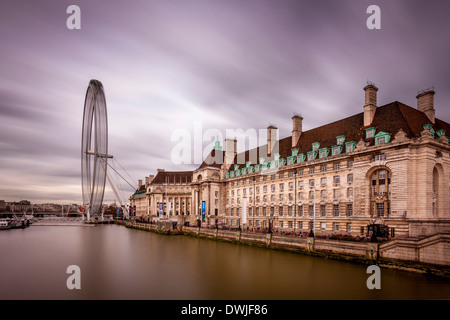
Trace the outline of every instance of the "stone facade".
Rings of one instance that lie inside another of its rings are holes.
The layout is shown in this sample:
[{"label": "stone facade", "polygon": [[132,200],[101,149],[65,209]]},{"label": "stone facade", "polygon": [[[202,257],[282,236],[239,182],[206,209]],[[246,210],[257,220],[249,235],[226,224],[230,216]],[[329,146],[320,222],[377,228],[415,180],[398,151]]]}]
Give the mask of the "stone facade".
[{"label": "stone facade", "polygon": [[[270,125],[267,145],[236,154],[236,140],[226,140],[224,153],[218,143],[200,168],[186,174],[190,179],[164,183],[151,182],[146,189],[144,200],[137,197],[139,189],[131,199],[142,206],[137,215],[157,217],[160,202],[164,204],[163,217],[183,216],[177,220],[194,224],[199,220],[206,225],[222,224],[232,228],[266,229],[270,228],[290,232],[307,232],[311,230],[319,234],[346,234],[354,236],[367,235],[368,225],[373,224],[386,226],[390,237],[423,236],[450,231],[450,147],[449,143],[450,125],[434,116],[433,89],[418,94],[418,108],[409,107],[397,101],[381,107],[377,106],[377,89],[372,83],[365,87],[364,112],[308,131],[302,132],[302,117],[293,116],[292,136],[274,141],[276,126]],[[168,203],[173,203],[171,212],[167,210]],[[163,170],[156,175],[164,175]]]}]

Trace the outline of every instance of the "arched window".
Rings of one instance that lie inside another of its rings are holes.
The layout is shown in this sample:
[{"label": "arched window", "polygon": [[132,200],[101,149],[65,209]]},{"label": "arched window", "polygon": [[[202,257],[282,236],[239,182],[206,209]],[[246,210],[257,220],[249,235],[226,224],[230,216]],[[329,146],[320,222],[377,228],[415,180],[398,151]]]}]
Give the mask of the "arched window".
[{"label": "arched window", "polygon": [[370,187],[371,213],[370,211],[371,216],[382,217],[388,217],[390,214],[390,187],[391,179],[389,170],[383,168],[375,171],[371,174],[370,179]]},{"label": "arched window", "polygon": [[432,190],[433,194],[432,205],[432,213],[434,217],[444,217],[445,204],[444,187],[444,182],[443,175],[444,177],[443,169],[441,164],[436,164],[433,169],[433,175]]}]

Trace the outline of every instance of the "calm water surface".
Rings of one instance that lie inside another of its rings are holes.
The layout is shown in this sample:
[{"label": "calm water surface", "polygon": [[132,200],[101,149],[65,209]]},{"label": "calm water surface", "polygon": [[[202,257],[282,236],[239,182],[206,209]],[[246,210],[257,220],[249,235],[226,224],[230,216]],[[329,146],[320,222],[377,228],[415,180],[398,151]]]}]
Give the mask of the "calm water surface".
[{"label": "calm water surface", "polygon": [[[115,225],[100,225],[94,227],[72,226],[32,226],[26,229],[0,230],[0,299],[200,299],[204,300],[223,299],[401,299],[450,299],[450,280],[381,268],[381,290],[369,290],[366,286],[367,277],[366,266],[283,252],[207,240],[184,236],[165,236]],[[69,276],[66,272],[68,265],[78,265],[81,270],[81,290],[69,290],[65,283]]]}]

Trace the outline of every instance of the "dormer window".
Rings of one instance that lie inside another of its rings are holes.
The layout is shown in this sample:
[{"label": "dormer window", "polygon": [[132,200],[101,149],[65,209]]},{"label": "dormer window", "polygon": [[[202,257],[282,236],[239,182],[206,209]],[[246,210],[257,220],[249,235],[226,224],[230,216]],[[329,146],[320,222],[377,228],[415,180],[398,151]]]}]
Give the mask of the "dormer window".
[{"label": "dormer window", "polygon": [[305,161],[306,159],[306,155],[302,153],[303,154],[298,155],[297,158],[297,163],[300,163]]},{"label": "dormer window", "polygon": [[259,159],[259,163],[262,164],[265,162],[265,158],[264,157],[260,157]]},{"label": "dormer window", "polygon": [[366,138],[371,138],[375,136],[375,134],[376,128],[374,127],[370,127],[372,128],[367,128],[366,131]]},{"label": "dormer window", "polygon": [[250,168],[251,162],[251,161],[247,161],[246,164],[247,169],[249,166]]},{"label": "dormer window", "polygon": [[384,132],[379,132],[375,137],[375,145],[378,145],[388,143],[390,142],[391,134]]},{"label": "dormer window", "polygon": [[345,148],[345,150],[347,153],[352,152],[354,151],[356,146],[356,142],[352,141],[350,142],[346,142],[345,145],[346,150]]},{"label": "dormer window", "polygon": [[327,148],[323,148],[319,150],[319,158],[325,158],[327,157],[329,153],[329,149]]},{"label": "dormer window", "polygon": [[337,145],[343,145],[345,141],[346,137],[345,135],[340,135],[342,136],[338,136],[336,139],[337,139]]},{"label": "dormer window", "polygon": [[445,136],[446,130],[442,129],[441,129],[436,132],[439,137],[444,136]]},{"label": "dormer window", "polygon": [[235,164],[234,166],[234,170],[238,170],[239,166],[239,164]]},{"label": "dormer window", "polygon": [[291,156],[287,158],[287,165],[291,165],[295,163],[296,156],[294,157],[295,156]]},{"label": "dormer window", "polygon": [[332,154],[333,156],[341,154],[343,147],[340,145],[336,146],[333,146],[332,149]]},{"label": "dormer window", "polygon": [[312,143],[312,151],[318,151],[319,147],[320,147],[320,143],[319,142],[316,142]]},{"label": "dormer window", "polygon": [[317,151],[309,151],[308,154],[308,161],[310,161],[314,160],[317,156]]},{"label": "dormer window", "polygon": [[292,156],[295,157],[297,156],[299,149],[298,148],[294,148],[293,150],[292,148]]}]

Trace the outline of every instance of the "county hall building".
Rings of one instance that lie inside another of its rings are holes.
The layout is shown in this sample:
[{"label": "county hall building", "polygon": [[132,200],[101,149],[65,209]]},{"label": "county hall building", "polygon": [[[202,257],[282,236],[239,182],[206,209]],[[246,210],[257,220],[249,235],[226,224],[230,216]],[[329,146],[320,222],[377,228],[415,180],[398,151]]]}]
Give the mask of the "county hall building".
[{"label": "county hall building", "polygon": [[292,117],[292,136],[277,140],[277,128],[271,124],[268,128],[267,144],[241,153],[237,153],[237,140],[225,139],[225,152],[218,142],[207,158],[196,170],[171,172],[159,169],[155,176],[146,177],[145,184],[141,181],[138,189],[130,198],[130,204],[136,207],[136,215],[145,219],[165,218],[192,225],[241,227],[251,230],[274,230],[288,232],[307,232],[313,229],[316,234],[346,234],[354,236],[365,234],[369,224],[386,226],[390,237],[430,235],[450,230],[450,124],[435,117],[434,90],[426,90],[417,94],[417,109],[397,101],[381,106],[377,105],[377,87],[371,83],[364,88],[365,96],[363,112],[307,131],[303,131],[303,118],[297,114]]}]

